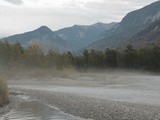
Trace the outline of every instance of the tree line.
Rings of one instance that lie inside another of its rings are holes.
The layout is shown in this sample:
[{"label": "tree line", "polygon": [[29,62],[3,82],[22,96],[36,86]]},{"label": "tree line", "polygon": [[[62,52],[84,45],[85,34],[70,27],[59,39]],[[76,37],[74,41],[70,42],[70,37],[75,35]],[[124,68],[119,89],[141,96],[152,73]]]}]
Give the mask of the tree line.
[{"label": "tree line", "polygon": [[0,62],[1,66],[12,67],[16,67],[37,68],[48,68],[61,69],[66,68],[73,67],[77,69],[86,69],[90,68],[99,69],[116,68],[135,69],[140,69],[151,70],[160,71],[160,47],[158,46],[153,46],[149,48],[137,49],[130,45],[127,46],[126,49],[121,50],[109,49],[104,50],[106,51],[96,50],[84,50],[84,52],[80,55],[74,55],[70,52],[63,53],[61,54],[51,50],[46,54],[44,54],[40,46],[35,44],[30,46],[29,47],[24,49],[21,45],[21,44],[17,42],[16,44],[10,44],[6,41],[4,42],[0,42]]}]

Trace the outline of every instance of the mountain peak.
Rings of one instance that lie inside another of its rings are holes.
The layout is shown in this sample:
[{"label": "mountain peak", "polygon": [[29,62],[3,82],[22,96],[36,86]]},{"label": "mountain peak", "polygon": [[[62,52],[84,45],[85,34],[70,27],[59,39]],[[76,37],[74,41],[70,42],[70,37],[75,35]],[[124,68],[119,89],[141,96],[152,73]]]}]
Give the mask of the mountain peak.
[{"label": "mountain peak", "polygon": [[101,25],[106,23],[96,22],[98,23],[92,24],[95,25]]},{"label": "mountain peak", "polygon": [[97,27],[102,27],[103,25],[103,28],[106,24],[107,26],[107,24],[99,22],[96,23],[90,26]]},{"label": "mountain peak", "polygon": [[82,25],[76,25],[78,24],[72,26],[75,28],[81,28]]},{"label": "mountain peak", "polygon": [[106,24],[108,23],[105,23],[98,22],[90,26],[97,28],[102,29],[100,28],[105,28],[106,30],[111,28],[117,23],[114,22]]},{"label": "mountain peak", "polygon": [[152,23],[156,21],[156,20],[160,20],[160,1],[156,1],[158,2],[155,2],[144,7],[137,10],[131,12],[126,15],[122,20],[120,24],[121,24],[121,27],[126,30],[127,28],[127,32],[130,28],[130,32],[132,29],[132,32],[137,30],[138,29],[142,29]]},{"label": "mountain peak", "polygon": [[43,25],[40,27],[38,28],[49,29],[47,26]]},{"label": "mountain peak", "polygon": [[43,33],[46,32],[53,32],[51,29],[46,26],[42,26],[37,29],[36,30],[36,31],[43,32]]}]

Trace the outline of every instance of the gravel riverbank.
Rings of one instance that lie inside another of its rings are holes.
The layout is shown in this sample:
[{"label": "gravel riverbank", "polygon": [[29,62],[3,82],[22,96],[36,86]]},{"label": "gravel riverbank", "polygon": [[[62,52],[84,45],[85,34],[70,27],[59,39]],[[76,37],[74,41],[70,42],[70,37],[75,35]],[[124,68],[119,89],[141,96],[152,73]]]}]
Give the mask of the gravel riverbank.
[{"label": "gravel riverbank", "polygon": [[[28,100],[41,103],[45,105],[52,106],[50,107],[61,109],[58,111],[62,111],[71,115],[76,116],[81,118],[97,120],[160,120],[160,96],[159,92],[160,88],[160,76],[156,75],[152,75],[136,74],[127,74],[129,75],[121,74],[108,74],[95,75],[97,74],[92,75],[80,76],[76,78],[61,78],[39,79],[38,80],[34,79],[27,79],[19,81],[9,81],[9,87],[11,91],[17,91],[23,95],[28,96]],[[67,120],[72,120],[65,118],[67,117],[63,117]],[[23,96],[19,97],[22,98]]]},{"label": "gravel riverbank", "polygon": [[0,118],[9,112],[13,109],[17,107],[20,103],[24,101],[25,100],[21,99],[22,98],[18,96],[22,95],[22,93],[10,92],[9,97],[9,103],[5,105],[2,107],[0,107]]},{"label": "gravel riverbank", "polygon": [[70,94],[59,92],[53,92],[37,90],[31,91],[33,90],[21,90],[21,91],[26,93],[27,94],[31,97],[40,101],[48,104],[53,105],[59,108],[63,111],[67,113],[72,115],[77,116],[88,119],[101,120],[134,120],[132,119],[139,120],[153,120],[160,119],[160,106],[156,106],[145,104],[138,104],[123,102],[112,101],[94,98],[87,97],[75,95],[76,94]]},{"label": "gravel riverbank", "polygon": [[9,98],[10,102],[8,104],[1,107],[0,108],[0,116],[1,116],[6,113],[10,111],[15,107],[18,102],[18,98],[12,95],[10,95]]}]

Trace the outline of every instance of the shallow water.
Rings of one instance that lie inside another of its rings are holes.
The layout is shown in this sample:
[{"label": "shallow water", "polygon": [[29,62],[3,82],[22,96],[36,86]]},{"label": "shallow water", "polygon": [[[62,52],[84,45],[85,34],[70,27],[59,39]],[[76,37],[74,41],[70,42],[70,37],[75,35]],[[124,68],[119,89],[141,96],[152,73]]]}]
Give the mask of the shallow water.
[{"label": "shallow water", "polygon": [[20,106],[18,106],[12,110],[12,111],[5,115],[1,118],[0,119],[3,120],[82,120],[82,118],[77,118],[79,117],[72,116],[63,112],[52,106],[36,101],[29,101],[27,102],[23,102],[18,105]]},{"label": "shallow water", "polygon": [[[54,83],[46,81],[45,82],[41,84],[41,82],[35,81],[32,83],[31,81],[19,83],[18,84],[10,85],[10,88],[15,88],[33,90],[40,90],[52,92],[60,92],[73,94],[78,95],[103,99],[110,100],[127,102],[136,103],[144,103],[154,105],[160,105],[160,100],[159,102],[160,96],[160,76],[149,76],[141,75],[137,76],[133,75],[135,76],[119,76],[118,80],[116,84],[102,85],[104,84],[100,85],[101,84],[99,81],[95,82],[95,79],[94,82],[94,87],[89,85],[85,86],[81,86],[73,85],[74,83],[74,81],[72,81],[72,85],[68,86],[62,85],[57,85]],[[59,80],[64,80],[63,78],[59,79],[59,78],[56,80],[61,81]],[[86,84],[88,84],[88,81],[86,81]],[[75,80],[75,84],[77,81],[78,80]],[[92,82],[91,79],[90,82]],[[104,81],[103,81],[104,83],[106,82]]]},{"label": "shallow water", "polygon": [[[160,105],[160,76],[138,75],[132,75],[128,76],[121,75],[111,78],[116,78],[112,80],[114,84],[108,84],[108,82],[104,80],[102,81],[93,79],[93,82],[92,79],[94,77],[87,76],[91,79],[85,80],[87,81],[78,78],[75,80],[68,80],[70,79],[65,80],[65,78],[54,78],[54,81],[39,81],[35,80],[22,81],[14,82],[12,81],[9,86],[11,90],[17,88],[15,89],[24,90],[32,90],[30,91],[38,90],[52,92],[59,92],[72,94],[80,96],[83,96],[91,98],[97,98],[105,100],[109,100],[126,102],[133,103],[139,103],[151,105]],[[65,113],[55,107],[37,101],[33,101],[29,99],[29,101],[25,102],[23,102],[16,108],[6,115],[5,119],[8,120],[35,120],[68,120],[82,120],[82,118],[75,117]],[[65,81],[67,84],[67,86],[65,86]],[[85,84],[86,82],[86,86],[82,86]],[[58,85],[56,81],[57,79],[58,83]],[[83,82],[83,84],[79,83]],[[75,81],[75,86],[74,84]],[[94,87],[93,85],[94,82]]]}]

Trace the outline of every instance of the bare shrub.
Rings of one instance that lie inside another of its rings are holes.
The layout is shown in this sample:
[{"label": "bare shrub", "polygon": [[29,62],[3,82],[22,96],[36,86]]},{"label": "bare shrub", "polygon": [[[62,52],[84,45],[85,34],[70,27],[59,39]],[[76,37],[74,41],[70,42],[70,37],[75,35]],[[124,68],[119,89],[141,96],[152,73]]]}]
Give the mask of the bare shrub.
[{"label": "bare shrub", "polygon": [[8,90],[6,81],[0,78],[0,105],[2,105],[6,103],[8,103],[9,99],[8,98]]}]

